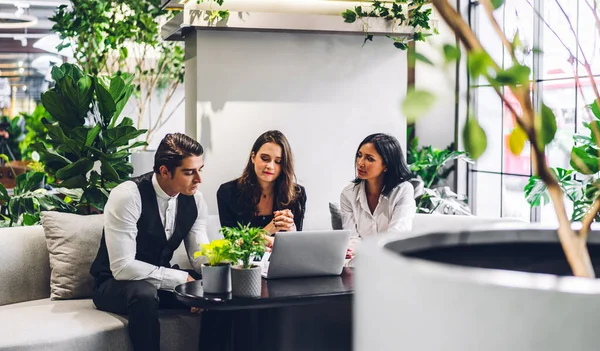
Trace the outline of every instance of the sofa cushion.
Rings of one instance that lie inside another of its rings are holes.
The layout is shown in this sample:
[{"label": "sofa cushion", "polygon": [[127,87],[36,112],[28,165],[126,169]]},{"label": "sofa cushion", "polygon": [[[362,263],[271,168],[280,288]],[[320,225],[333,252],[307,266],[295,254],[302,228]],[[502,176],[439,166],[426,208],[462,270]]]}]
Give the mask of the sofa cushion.
[{"label": "sofa cushion", "polygon": [[41,226],[30,226],[26,227],[0,228],[0,306],[24,301],[40,299],[49,297],[50,268],[47,248],[43,230]]},{"label": "sofa cushion", "polygon": [[[90,299],[54,301],[48,299],[34,300],[0,307],[0,350],[38,350],[53,351],[76,350],[80,351],[95,350],[131,350],[129,339],[126,327],[128,322],[126,317],[97,310]],[[198,350],[200,315],[194,315],[184,310],[161,310],[159,314],[161,326],[161,350]]]},{"label": "sofa cushion", "polygon": [[91,297],[93,286],[93,279],[89,272],[89,268],[97,253],[101,238],[103,227],[103,215],[90,215],[86,216],[52,211],[46,211],[41,213],[41,221],[44,228],[49,255],[51,271],[50,289],[52,299],[63,299]]},{"label": "sofa cushion", "polygon": [[341,213],[341,209],[339,203],[335,202],[334,203],[330,202],[329,205],[329,209],[331,217],[331,221],[332,229],[336,230],[340,230],[343,229],[343,223]]}]

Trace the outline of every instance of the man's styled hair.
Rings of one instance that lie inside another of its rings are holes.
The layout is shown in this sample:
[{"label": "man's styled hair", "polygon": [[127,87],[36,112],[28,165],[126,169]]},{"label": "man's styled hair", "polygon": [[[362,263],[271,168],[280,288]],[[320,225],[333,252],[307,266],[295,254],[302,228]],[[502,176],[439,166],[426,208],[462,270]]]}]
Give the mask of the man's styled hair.
[{"label": "man's styled hair", "polygon": [[162,140],[155,154],[154,163],[154,171],[156,174],[160,174],[160,167],[164,165],[169,171],[173,178],[175,169],[181,165],[183,159],[192,156],[199,156],[203,155],[203,148],[200,143],[182,133],[168,133]]}]

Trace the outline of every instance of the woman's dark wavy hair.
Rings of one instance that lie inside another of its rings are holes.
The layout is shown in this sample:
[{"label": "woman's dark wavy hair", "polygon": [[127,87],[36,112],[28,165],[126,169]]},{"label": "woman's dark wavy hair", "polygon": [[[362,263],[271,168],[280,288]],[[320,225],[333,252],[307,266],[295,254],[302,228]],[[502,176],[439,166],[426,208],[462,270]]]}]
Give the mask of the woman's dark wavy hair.
[{"label": "woman's dark wavy hair", "polygon": [[203,155],[203,148],[200,143],[185,134],[179,133],[169,133],[163,138],[158,147],[154,159],[154,165],[153,169],[156,174],[160,174],[160,166],[166,166],[170,173],[172,178],[174,177],[174,172],[177,167],[181,166],[183,159],[192,156],[199,156]]},{"label": "woman's dark wavy hair", "polygon": [[[360,149],[364,144],[372,143],[382,158],[383,164],[387,167],[387,171],[384,173],[382,194],[387,197],[395,187],[404,182],[409,180],[411,176],[411,173],[405,159],[403,151],[397,139],[393,136],[381,133],[376,133],[368,136],[360,143],[355,154],[355,166],[357,156]],[[363,181],[357,177],[352,181],[356,184],[359,184]]]},{"label": "woman's dark wavy hair", "polygon": [[300,190],[296,183],[296,178],[294,170],[294,163],[291,148],[287,139],[279,130],[272,130],[264,133],[258,137],[253,146],[246,166],[241,177],[237,179],[238,186],[247,201],[255,210],[260,200],[261,190],[252,161],[252,154],[257,155],[260,148],[265,144],[270,142],[275,143],[282,148],[281,168],[281,172],[275,182],[275,200],[277,205],[280,209],[289,208],[295,201]]}]

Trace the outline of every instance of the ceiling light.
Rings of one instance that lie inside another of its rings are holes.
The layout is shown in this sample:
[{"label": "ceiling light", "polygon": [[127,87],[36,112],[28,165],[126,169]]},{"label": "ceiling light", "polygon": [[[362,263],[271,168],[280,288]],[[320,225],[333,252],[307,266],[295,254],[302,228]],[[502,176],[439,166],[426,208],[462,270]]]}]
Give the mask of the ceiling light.
[{"label": "ceiling light", "polygon": [[24,71],[24,67],[23,69],[22,67],[18,69],[18,71],[20,74],[24,73],[25,69]]},{"label": "ceiling light", "polygon": [[23,61],[18,61],[18,67],[23,67]]},{"label": "ceiling light", "polygon": [[27,91],[27,87],[25,84],[22,88],[22,89],[24,92]]}]

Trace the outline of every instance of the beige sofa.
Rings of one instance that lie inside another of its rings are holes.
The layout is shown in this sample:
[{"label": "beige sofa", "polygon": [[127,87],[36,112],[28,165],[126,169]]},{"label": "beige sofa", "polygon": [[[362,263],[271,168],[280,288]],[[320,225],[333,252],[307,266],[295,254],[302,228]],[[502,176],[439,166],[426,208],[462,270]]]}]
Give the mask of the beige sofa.
[{"label": "beige sofa", "polygon": [[[97,310],[90,299],[50,301],[50,273],[49,258],[43,228],[39,226],[0,229],[0,350],[86,351],[91,350],[131,350],[126,327],[127,317]],[[200,322],[199,316],[183,311],[161,311],[161,350],[198,350],[198,345]],[[487,223],[494,220],[473,217],[430,215],[417,215],[413,226],[416,231],[428,228],[435,230],[458,226],[465,227]],[[176,252],[172,264],[178,263],[183,269],[191,267],[181,246]],[[209,239],[219,238],[218,230],[219,224],[218,216],[211,216],[209,223]]]}]

